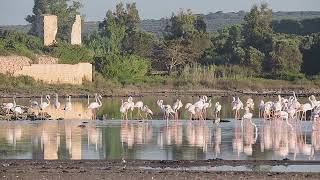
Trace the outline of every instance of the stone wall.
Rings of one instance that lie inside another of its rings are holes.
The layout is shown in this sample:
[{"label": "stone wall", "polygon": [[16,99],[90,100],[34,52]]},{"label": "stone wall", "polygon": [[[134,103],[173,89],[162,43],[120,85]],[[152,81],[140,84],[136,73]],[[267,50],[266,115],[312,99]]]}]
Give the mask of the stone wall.
[{"label": "stone wall", "polygon": [[16,71],[22,70],[23,66],[30,66],[32,62],[32,60],[26,57],[22,56],[0,56],[0,73],[3,74],[9,74],[13,75]]},{"label": "stone wall", "polygon": [[36,80],[42,81],[51,84],[82,84],[84,80],[92,82],[92,65],[89,63],[80,63],[75,65],[65,64],[33,64],[30,66],[23,66],[22,70],[14,72],[14,76],[24,75],[33,77]]},{"label": "stone wall", "polygon": [[81,31],[82,33],[81,26],[81,19],[80,15],[76,15],[75,21],[73,25],[72,26],[70,41],[71,44],[74,45],[81,45],[82,42],[81,37]]},{"label": "stone wall", "polygon": [[38,32],[39,36],[43,41],[44,46],[48,46],[54,44],[56,41],[56,37],[58,29],[58,21],[57,16],[53,15],[42,15],[38,20],[38,26],[37,24]]}]

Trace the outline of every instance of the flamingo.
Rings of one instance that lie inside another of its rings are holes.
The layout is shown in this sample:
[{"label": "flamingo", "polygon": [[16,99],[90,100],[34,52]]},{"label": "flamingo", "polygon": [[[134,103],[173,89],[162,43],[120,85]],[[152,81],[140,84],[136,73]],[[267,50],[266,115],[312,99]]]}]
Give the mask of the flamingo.
[{"label": "flamingo", "polygon": [[261,100],[259,106],[259,118],[260,118],[264,110],[265,106],[264,100]]},{"label": "flamingo", "polygon": [[143,109],[142,107],[142,112],[144,112],[146,117],[147,120],[148,118],[148,114],[149,116],[152,120],[152,117],[153,113],[151,109],[148,109],[150,108],[146,105],[144,105]]},{"label": "flamingo", "polygon": [[169,120],[169,116],[175,113],[175,112],[171,107],[170,105],[165,105],[163,104],[163,100],[158,100],[157,103],[160,108],[160,110],[163,114],[163,119],[166,119],[167,121]]},{"label": "flamingo", "polygon": [[173,106],[173,110],[175,111],[175,119],[178,120],[179,118],[179,112],[178,112],[183,106],[182,101],[179,99],[177,99]]},{"label": "flamingo", "polygon": [[203,115],[202,114],[204,106],[207,100],[207,96],[204,96],[200,98],[199,101],[198,101],[194,104],[195,108],[195,111],[197,115],[199,118],[199,119],[203,119]]},{"label": "flamingo", "polygon": [[32,109],[36,109],[39,108],[39,105],[37,101],[32,101],[30,98],[30,106]]},{"label": "flamingo", "polygon": [[128,115],[127,114],[129,109],[131,109],[131,104],[128,102],[124,102],[122,99],[121,101],[120,112],[121,112],[123,120],[126,119],[124,120],[128,120]]},{"label": "flamingo", "polygon": [[57,109],[59,109],[61,104],[60,103],[58,99],[58,95],[56,92],[55,97],[54,107]]},{"label": "flamingo", "polygon": [[211,100],[211,98],[209,101],[204,103],[203,105],[203,109],[205,118],[204,117],[205,121],[207,117],[207,111],[206,110],[207,108],[211,108],[212,105]]},{"label": "flamingo", "polygon": [[218,118],[218,114],[220,119],[220,114],[222,107],[219,102],[216,102],[215,105],[215,117]]},{"label": "flamingo", "polygon": [[50,95],[46,95],[46,98],[47,102],[43,102],[42,97],[41,98],[41,105],[40,103],[39,107],[41,111],[45,110],[48,106],[49,108],[50,102]]},{"label": "flamingo", "polygon": [[102,107],[102,103],[101,101],[102,97],[101,95],[97,95],[96,93],[95,98],[96,101],[89,104],[88,109],[93,110],[91,111],[95,111],[93,119],[96,119],[96,110],[101,107]]},{"label": "flamingo", "polygon": [[65,111],[71,111],[72,109],[71,96],[68,96],[68,100],[65,105],[64,110]]},{"label": "flamingo", "polygon": [[4,103],[3,105],[3,109],[6,110],[6,114],[9,114],[9,111],[13,108],[15,107],[15,102],[16,104],[15,100],[16,96],[13,96],[13,103]]},{"label": "flamingo", "polygon": [[238,97],[236,101],[234,96],[233,98],[232,105],[232,110],[236,111],[235,112],[235,117],[236,119],[240,117],[240,112],[239,114],[240,109],[243,109],[243,104],[239,97]]},{"label": "flamingo", "polygon": [[252,109],[250,110],[254,110],[254,102],[252,98],[248,98],[250,99],[247,99],[246,106],[250,108]]},{"label": "flamingo", "polygon": [[306,115],[307,117],[306,112],[309,111],[313,110],[312,105],[309,103],[304,103],[306,104],[302,104],[298,110],[298,112],[302,112],[301,118],[302,120],[303,116],[306,122]]},{"label": "flamingo", "polygon": [[137,108],[137,115],[138,117],[142,117],[141,112],[140,114],[140,109],[141,111],[144,106],[144,103],[141,101],[139,101],[134,104],[134,108]]},{"label": "flamingo", "polygon": [[313,95],[312,95],[308,98],[311,103],[313,109],[314,108],[320,106],[320,101],[317,101],[315,96]]},{"label": "flamingo", "polygon": [[196,114],[195,107],[193,104],[189,103],[188,102],[185,106],[185,110],[186,108],[187,110],[190,114],[190,120],[192,120],[192,116]]}]

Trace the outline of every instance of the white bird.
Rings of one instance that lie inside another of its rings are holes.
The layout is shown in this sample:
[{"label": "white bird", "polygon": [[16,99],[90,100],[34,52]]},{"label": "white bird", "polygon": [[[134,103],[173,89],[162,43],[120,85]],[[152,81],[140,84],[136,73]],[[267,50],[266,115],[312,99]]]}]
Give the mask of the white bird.
[{"label": "white bird", "polygon": [[193,104],[189,103],[188,102],[185,106],[185,110],[186,108],[190,115],[190,120],[192,120],[192,116],[196,114],[195,107]]},{"label": "white bird", "polygon": [[264,110],[265,106],[264,100],[261,100],[259,106],[259,119],[261,117]]},{"label": "white bird", "polygon": [[144,103],[141,101],[137,101],[139,102],[134,103],[134,108],[137,108],[137,115],[138,117],[142,117],[142,116],[140,112],[144,106]]},{"label": "white bird", "polygon": [[48,106],[49,108],[50,102],[50,96],[48,95],[46,95],[46,98],[47,102],[43,102],[42,96],[41,99],[41,104],[39,106],[40,110],[42,111],[46,109]]},{"label": "white bird", "polygon": [[121,101],[120,112],[122,115],[122,119],[124,120],[128,120],[128,116],[127,114],[129,109],[131,109],[131,106],[129,102],[124,102],[122,99]]},{"label": "white bird", "polygon": [[204,103],[203,105],[204,117],[205,115],[204,119],[206,120],[207,116],[207,108],[211,108],[212,105],[211,100],[211,98],[209,101]]},{"label": "white bird", "polygon": [[163,114],[163,119],[168,121],[171,114],[173,116],[172,114],[176,113],[175,112],[171,107],[170,105],[165,105],[163,104],[163,100],[159,100],[158,99],[157,104],[160,108],[160,110]]},{"label": "white bird", "polygon": [[175,119],[178,120],[179,118],[179,111],[183,106],[182,101],[179,99],[177,99],[175,103],[173,105],[173,109],[175,112]]},{"label": "white bird", "polygon": [[217,120],[218,116],[220,119],[220,115],[222,107],[219,102],[216,102],[215,105],[215,116]]},{"label": "white bird", "polygon": [[39,105],[37,101],[32,101],[30,98],[30,107],[33,109],[38,109],[39,107]]},{"label": "white bird", "polygon": [[142,107],[142,112],[144,112],[146,117],[147,120],[148,118],[148,116],[152,119],[153,112],[152,111],[147,105],[144,105],[143,109]]},{"label": "white bird", "polygon": [[313,95],[312,95],[308,98],[311,103],[312,107],[312,108],[319,107],[320,105],[320,101],[317,101],[315,96]]},{"label": "white bird", "polygon": [[236,119],[240,117],[240,109],[243,109],[243,104],[239,97],[238,97],[236,101],[235,97],[233,97],[232,106],[232,110],[236,111],[235,112],[235,117]]},{"label": "white bird", "polygon": [[254,102],[252,98],[248,98],[250,99],[247,99],[246,106],[250,108],[252,109],[250,110],[254,110]]},{"label": "white bird", "polygon": [[59,98],[57,93],[55,94],[55,98],[54,107],[57,109],[59,109],[61,105],[58,98]]},{"label": "white bird", "polygon": [[306,112],[309,111],[313,110],[312,105],[309,103],[304,103],[306,104],[302,104],[298,110],[298,112],[302,112],[301,120],[304,116],[305,122],[306,120],[306,115],[307,117]]},{"label": "white bird", "polygon": [[95,98],[96,101],[91,103],[88,105],[88,109],[92,109],[91,110],[100,108],[102,105],[102,101],[101,103],[102,96],[101,95],[97,95],[96,93]]},{"label": "white bird", "polygon": [[71,96],[68,96],[68,100],[65,104],[65,106],[63,110],[66,111],[71,111],[72,109]]},{"label": "white bird", "polygon": [[6,112],[7,115],[13,107],[14,109],[15,105],[14,106],[15,102],[15,98],[16,98],[14,95],[13,99],[13,103],[5,103],[3,104],[3,108]]},{"label": "white bird", "polygon": [[250,111],[249,107],[245,107],[245,114],[244,114],[242,119],[252,119],[253,115]]},{"label": "white bird", "polygon": [[[92,110],[93,111],[101,107],[102,107],[102,101],[101,103],[102,97],[103,96],[95,94],[95,99],[96,101],[89,104],[88,109]],[[96,119],[96,112],[93,113],[94,115],[93,119]]]}]

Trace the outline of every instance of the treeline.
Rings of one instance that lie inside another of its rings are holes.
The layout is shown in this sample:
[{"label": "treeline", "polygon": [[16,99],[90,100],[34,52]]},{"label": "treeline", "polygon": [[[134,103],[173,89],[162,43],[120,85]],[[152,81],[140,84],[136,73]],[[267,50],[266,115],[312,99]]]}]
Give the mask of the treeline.
[{"label": "treeline", "polygon": [[[320,32],[316,29],[318,21],[298,21],[303,24],[301,33],[290,33],[290,26],[278,26],[280,30],[276,31],[272,10],[268,8],[266,4],[255,6],[249,12],[245,14],[243,23],[230,26],[217,32],[208,32],[206,22],[203,16],[194,15],[190,10],[177,12],[170,17],[161,36],[146,32],[140,26],[141,20],[135,3],[125,5],[119,2],[114,11],[107,11],[106,16],[101,22],[97,31],[84,37],[82,46],[73,46],[66,43],[64,31],[62,30],[57,44],[51,47],[43,47],[39,44],[38,39],[30,35],[14,34],[0,34],[0,53],[11,52],[21,52],[21,49],[29,52],[49,54],[62,59],[63,63],[76,63],[80,61],[93,62],[96,71],[106,79],[123,84],[150,83],[164,83],[173,80],[176,85],[183,85],[187,83],[200,84],[212,87],[216,79],[255,79],[259,78],[288,80],[293,81],[304,79],[316,79],[320,71],[319,55],[320,51]],[[40,4],[46,0],[35,0],[36,3],[33,10],[34,14],[27,17],[33,17],[40,12],[52,12],[58,16],[69,18],[82,6],[71,2],[69,7],[64,4],[70,0],[61,0],[56,2],[59,4]],[[59,7],[60,11],[45,11],[53,7]],[[278,31],[288,28],[286,33],[279,33]],[[34,34],[32,28],[29,33]],[[284,24],[284,20],[278,24]],[[310,32],[306,36],[304,32]],[[155,74],[162,74],[162,76],[154,75]]]},{"label": "treeline", "polygon": [[280,33],[290,34],[303,35],[308,35],[314,33],[320,32],[320,18],[315,18],[311,19],[306,19],[300,20],[290,19],[286,19],[275,21],[273,21],[272,26],[274,31]]}]

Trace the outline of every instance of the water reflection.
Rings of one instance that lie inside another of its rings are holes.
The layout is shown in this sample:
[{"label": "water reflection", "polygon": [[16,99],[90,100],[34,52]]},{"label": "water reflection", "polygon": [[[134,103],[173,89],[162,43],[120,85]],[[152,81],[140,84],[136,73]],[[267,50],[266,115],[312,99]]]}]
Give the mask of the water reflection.
[{"label": "water reflection", "polygon": [[320,121],[310,122],[305,122],[298,124],[292,128],[283,120],[266,121],[259,119],[254,119],[253,121],[245,120],[242,122],[233,120],[229,123],[223,123],[217,126],[210,121],[205,122],[191,121],[175,121],[167,124],[163,121],[132,122],[112,121],[91,121],[83,127],[78,127],[83,122],[68,120],[70,121],[8,122],[0,122],[0,158],[5,159],[44,159],[48,160],[61,159],[119,159],[123,157],[131,159],[209,159],[213,158],[232,159],[281,159],[285,158],[294,159],[315,160],[320,159]]}]

